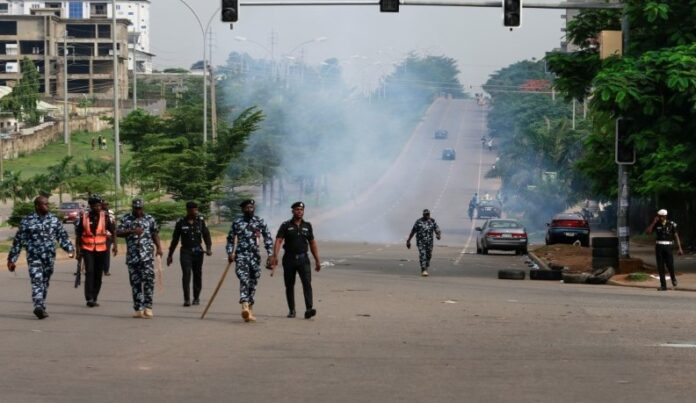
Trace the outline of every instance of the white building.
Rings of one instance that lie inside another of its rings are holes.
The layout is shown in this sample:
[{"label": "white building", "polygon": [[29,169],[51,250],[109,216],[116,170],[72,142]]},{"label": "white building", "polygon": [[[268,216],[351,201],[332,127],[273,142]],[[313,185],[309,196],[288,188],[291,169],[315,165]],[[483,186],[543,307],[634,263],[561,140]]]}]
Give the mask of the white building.
[{"label": "white building", "polygon": [[[138,73],[151,73],[153,55],[150,51],[150,0],[116,0],[116,17],[120,19],[126,19],[130,20],[129,31],[129,70],[133,70],[133,59],[137,60]],[[0,0],[0,15],[30,15],[40,10],[55,10],[55,14],[61,18],[80,19],[97,19],[101,18],[108,19],[112,18],[112,5],[110,0],[95,1],[91,0],[65,1],[6,0]]]}]

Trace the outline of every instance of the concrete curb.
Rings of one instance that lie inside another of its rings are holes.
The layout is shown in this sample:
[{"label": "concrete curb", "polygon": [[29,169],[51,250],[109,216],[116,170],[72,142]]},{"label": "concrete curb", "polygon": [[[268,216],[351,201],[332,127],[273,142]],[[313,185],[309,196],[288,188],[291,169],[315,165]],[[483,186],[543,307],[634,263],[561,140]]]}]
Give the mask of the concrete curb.
[{"label": "concrete curb", "polygon": [[[655,289],[660,286],[655,284],[651,285],[639,283],[629,283],[612,280],[611,279],[605,284],[609,285],[625,287],[648,289],[657,290]],[[696,292],[696,288],[684,287],[679,287],[675,290],[668,287],[668,291],[683,291]]]}]

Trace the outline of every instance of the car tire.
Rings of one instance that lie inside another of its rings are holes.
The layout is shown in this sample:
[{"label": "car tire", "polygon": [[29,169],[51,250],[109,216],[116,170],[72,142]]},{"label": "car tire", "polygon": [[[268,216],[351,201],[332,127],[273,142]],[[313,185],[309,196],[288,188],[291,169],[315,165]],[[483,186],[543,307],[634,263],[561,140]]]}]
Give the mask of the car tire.
[{"label": "car tire", "polygon": [[594,237],[591,242],[593,248],[613,248],[617,249],[619,245],[618,237]]},{"label": "car tire", "polygon": [[482,254],[484,255],[488,255],[488,250],[489,252],[488,248],[484,247],[482,247]]},{"label": "car tire", "polygon": [[527,255],[528,253],[528,248],[526,247],[524,247],[519,250],[521,255]]},{"label": "car tire", "polygon": [[562,280],[562,271],[547,270],[537,269],[533,269],[529,273],[530,279],[533,280],[559,281]]},{"label": "car tire", "polygon": [[581,284],[585,284],[590,277],[590,273],[562,273],[562,279],[564,283]]},{"label": "car tire", "polygon": [[482,254],[482,250],[479,246],[477,242],[476,249],[476,253],[478,254]]},{"label": "car tire", "polygon": [[524,280],[526,276],[526,272],[524,270],[514,269],[504,269],[498,271],[498,279],[522,280]]},{"label": "car tire", "polygon": [[592,248],[592,257],[595,258],[617,258],[618,256],[618,250],[615,248],[602,248],[594,247],[596,248]]}]

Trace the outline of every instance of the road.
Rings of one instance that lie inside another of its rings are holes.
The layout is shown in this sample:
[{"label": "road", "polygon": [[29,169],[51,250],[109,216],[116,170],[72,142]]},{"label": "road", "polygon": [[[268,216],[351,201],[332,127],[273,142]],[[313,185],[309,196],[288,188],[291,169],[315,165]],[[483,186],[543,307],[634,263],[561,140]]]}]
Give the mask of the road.
[{"label": "road", "polygon": [[[484,166],[492,156],[478,150],[483,113],[460,101],[436,103],[404,152],[431,150],[414,170],[408,187],[383,180],[380,189],[390,190],[369,195],[344,211],[356,215],[367,205],[380,213],[374,222],[394,229],[379,234],[381,242],[321,241],[320,250],[327,267],[314,275],[316,319],[286,319],[282,276],[262,275],[255,307],[258,323],[245,324],[239,316],[236,279],[231,274],[205,320],[198,319],[203,307],[182,307],[179,266],[165,269],[164,287],[156,294],[153,320],[131,319],[130,290],[122,256],[115,258],[112,276],[105,279],[99,308],[86,308],[80,292],[72,287],[74,262],[59,260],[49,293],[48,310],[52,317],[39,321],[31,313],[27,269],[20,267],[17,274],[0,273],[0,393],[4,402],[244,401],[404,402],[591,402],[595,401],[668,402],[690,401],[696,389],[695,293],[677,291],[664,293],[630,288],[578,285],[550,282],[497,280],[496,273],[500,268],[525,268],[524,257],[501,253],[486,256],[470,254],[470,223],[464,217],[467,199],[476,188],[493,190],[497,184],[478,178],[477,160]],[[422,208],[430,207],[444,229],[443,242],[436,247],[430,278],[420,278],[416,252],[403,247],[403,239]],[[207,302],[225,265],[223,245],[217,244],[205,267],[203,303]],[[451,138],[432,146],[429,131],[444,124]],[[455,163],[436,159],[444,144],[458,148]],[[316,225],[319,235],[329,225],[341,224],[341,213],[323,217]]]}]

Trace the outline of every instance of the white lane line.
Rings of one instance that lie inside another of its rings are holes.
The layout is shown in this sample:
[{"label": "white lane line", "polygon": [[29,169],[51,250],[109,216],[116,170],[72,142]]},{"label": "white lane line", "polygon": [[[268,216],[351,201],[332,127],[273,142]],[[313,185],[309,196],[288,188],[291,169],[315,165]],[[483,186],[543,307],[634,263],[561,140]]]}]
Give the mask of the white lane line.
[{"label": "white lane line", "polygon": [[[434,213],[438,209],[445,194],[449,189],[450,181],[453,175],[454,170],[456,163],[452,162],[449,168],[447,177],[442,189],[432,209]],[[462,113],[461,120],[457,132],[457,139],[455,143],[455,150],[459,150],[460,143],[463,136],[466,113]]]},{"label": "white lane line", "polygon": [[[475,232],[476,220],[471,219],[470,233],[468,238],[464,246],[456,260],[454,264],[458,265],[465,254],[466,254]],[[480,193],[481,184],[482,176],[482,167],[483,145],[479,149],[478,175],[476,189],[476,193]],[[481,133],[485,132],[485,119],[481,119]]]},{"label": "white lane line", "polygon": [[696,344],[688,343],[662,343],[657,345],[660,347],[664,347],[679,348],[696,348]]}]

